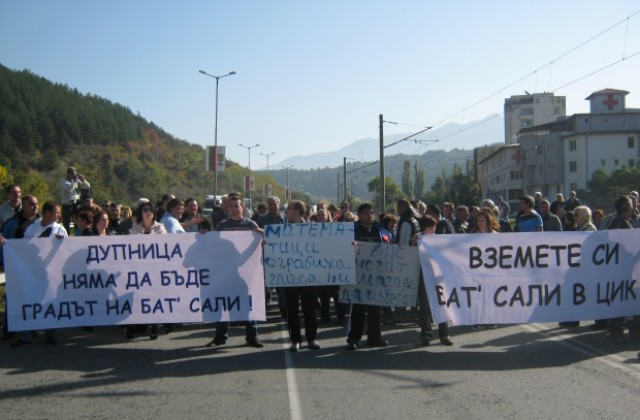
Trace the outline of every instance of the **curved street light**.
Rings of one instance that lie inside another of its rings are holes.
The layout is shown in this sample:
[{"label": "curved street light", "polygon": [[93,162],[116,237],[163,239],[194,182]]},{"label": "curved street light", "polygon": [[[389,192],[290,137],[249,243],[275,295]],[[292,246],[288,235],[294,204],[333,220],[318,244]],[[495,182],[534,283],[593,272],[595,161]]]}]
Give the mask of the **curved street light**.
[{"label": "curved street light", "polygon": [[269,172],[269,157],[275,154],[275,152],[273,152],[266,154],[262,153],[258,153],[261,155],[266,157],[267,161],[267,172]]}]

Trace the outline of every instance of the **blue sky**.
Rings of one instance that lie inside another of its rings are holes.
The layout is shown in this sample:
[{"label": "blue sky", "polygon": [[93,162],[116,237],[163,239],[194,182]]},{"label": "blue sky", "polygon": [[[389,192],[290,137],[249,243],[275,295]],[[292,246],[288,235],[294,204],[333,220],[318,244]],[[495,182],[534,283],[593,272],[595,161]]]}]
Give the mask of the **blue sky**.
[{"label": "blue sky", "polygon": [[[475,1],[271,1],[65,0],[0,0],[0,63],[12,69],[27,69],[48,79],[121,103],[179,138],[203,145],[213,145],[215,80],[197,73],[201,69],[218,76],[236,70],[236,75],[220,80],[218,143],[227,146],[227,157],[246,166],[248,152],[237,144],[261,145],[252,151],[252,167],[263,167],[267,160],[257,153],[276,153],[269,159],[272,169],[287,157],[337,150],[355,140],[378,136],[378,115],[400,123],[438,127],[449,122],[465,123],[501,113],[504,98],[517,93],[551,91],[567,97],[567,113],[588,112],[587,96],[594,91],[608,87],[628,90],[627,105],[640,108],[640,54],[585,79],[563,86],[594,71],[640,51],[640,13],[550,65],[546,64],[640,10],[639,1]],[[384,132],[393,134],[418,131],[416,127],[387,125]],[[438,147],[455,148],[454,137]],[[523,77],[523,81],[502,89]]]}]

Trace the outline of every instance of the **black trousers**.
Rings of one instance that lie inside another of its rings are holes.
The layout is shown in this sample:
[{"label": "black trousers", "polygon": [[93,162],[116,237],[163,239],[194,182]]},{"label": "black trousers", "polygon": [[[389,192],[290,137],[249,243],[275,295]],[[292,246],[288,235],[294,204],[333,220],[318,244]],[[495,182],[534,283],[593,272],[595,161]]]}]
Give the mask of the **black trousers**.
[{"label": "black trousers", "polygon": [[330,321],[330,300],[333,298],[336,314],[338,320],[343,320],[345,316],[345,305],[339,302],[339,286],[319,286],[317,289],[317,293],[320,300],[320,316],[322,321],[326,322]]},{"label": "black trousers", "polygon": [[364,331],[365,321],[365,314],[366,312],[367,332],[367,341],[375,341],[381,339],[380,312],[380,307],[378,306],[356,304],[352,304],[350,318],[349,322],[350,326],[348,334],[348,341],[357,344],[361,339]]},{"label": "black trousers", "polygon": [[71,235],[70,229],[70,225],[72,216],[74,209],[75,206],[72,204],[62,204],[61,209],[63,224],[64,227],[67,232],[67,234]]},{"label": "black trousers", "polygon": [[[419,323],[421,334],[431,337],[432,335],[432,316],[423,279],[421,277],[418,289]],[[448,336],[449,332],[448,323],[446,322],[438,324],[439,336],[441,338]]]},{"label": "black trousers", "polygon": [[315,287],[284,287],[284,291],[288,316],[287,319],[289,335],[292,342],[301,342],[301,331],[299,305],[301,304],[304,318],[306,341],[316,340],[317,336],[317,321],[315,311],[316,296]]}]

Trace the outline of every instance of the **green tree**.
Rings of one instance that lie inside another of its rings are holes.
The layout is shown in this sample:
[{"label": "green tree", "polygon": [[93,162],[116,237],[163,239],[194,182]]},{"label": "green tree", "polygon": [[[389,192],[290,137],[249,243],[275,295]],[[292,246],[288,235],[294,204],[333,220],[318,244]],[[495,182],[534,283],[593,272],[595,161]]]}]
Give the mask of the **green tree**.
[{"label": "green tree", "polygon": [[411,175],[411,164],[410,160],[405,160],[403,166],[403,171],[401,183],[402,183],[402,192],[407,196],[413,198],[414,188],[413,181]]},{"label": "green tree", "polygon": [[417,160],[414,165],[414,192],[413,196],[417,199],[424,199],[425,182],[426,184],[425,177],[425,173],[423,168],[419,165]]},{"label": "green tree", "polygon": [[15,182],[20,185],[24,195],[28,194],[36,196],[41,203],[43,203],[48,200],[56,200],[50,190],[48,180],[41,174],[35,171],[23,172],[25,171],[18,171],[15,175]]},{"label": "green tree", "polygon": [[607,171],[602,167],[598,167],[592,174],[591,179],[587,182],[587,186],[592,194],[599,196],[605,197],[608,189],[609,175]]},{"label": "green tree", "polygon": [[[393,209],[397,200],[401,198],[408,198],[403,193],[400,186],[394,182],[392,178],[388,177],[385,177],[385,210]],[[376,208],[380,208],[380,177],[378,176],[372,179],[367,185],[369,192],[376,193],[376,196],[374,200],[374,205]]]},{"label": "green tree", "polygon": [[621,195],[627,194],[629,191],[636,190],[638,185],[640,185],[640,167],[636,165],[635,167],[623,166],[609,173],[603,168],[599,168],[594,171],[591,178],[587,183],[589,190],[584,198],[594,207],[610,207],[612,202]]},{"label": "green tree", "polygon": [[13,178],[6,167],[0,165],[0,188],[10,184],[13,182]]}]

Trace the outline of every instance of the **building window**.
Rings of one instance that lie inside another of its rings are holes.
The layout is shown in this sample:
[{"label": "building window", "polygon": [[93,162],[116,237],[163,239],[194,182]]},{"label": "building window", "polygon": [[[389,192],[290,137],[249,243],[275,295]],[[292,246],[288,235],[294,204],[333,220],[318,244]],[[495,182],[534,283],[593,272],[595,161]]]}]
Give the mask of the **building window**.
[{"label": "building window", "polygon": [[614,164],[615,166],[619,166],[619,159],[615,158],[614,160]]},{"label": "building window", "polygon": [[534,111],[533,112],[533,108],[521,108],[520,113],[521,116],[529,115],[533,115]]},{"label": "building window", "polygon": [[542,146],[536,146],[538,156],[542,156],[544,151]]},{"label": "building window", "polygon": [[601,166],[604,166],[602,167],[606,166],[606,161],[605,159],[601,159]]},{"label": "building window", "polygon": [[569,151],[575,151],[576,149],[576,140],[570,140],[569,143]]},{"label": "building window", "polygon": [[633,159],[629,159],[628,166],[631,168],[635,167],[635,162],[636,160],[632,158]]},{"label": "building window", "polygon": [[570,161],[569,164],[569,172],[573,173],[577,172],[577,162],[575,161]]},{"label": "building window", "polygon": [[520,180],[522,177],[521,171],[513,170],[511,171],[510,172],[510,180],[512,181],[516,180]]},{"label": "building window", "polygon": [[627,140],[628,144],[628,148],[635,148],[635,138],[633,137],[628,137]]},{"label": "building window", "polygon": [[520,126],[523,127],[529,127],[533,126],[533,121],[529,120],[523,120],[520,122]]}]

